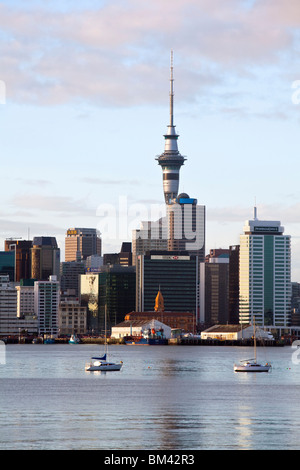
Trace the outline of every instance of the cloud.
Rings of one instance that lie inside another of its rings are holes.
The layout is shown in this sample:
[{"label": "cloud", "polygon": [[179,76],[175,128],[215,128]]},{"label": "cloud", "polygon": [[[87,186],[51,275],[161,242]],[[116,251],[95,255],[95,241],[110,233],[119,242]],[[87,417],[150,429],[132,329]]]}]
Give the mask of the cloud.
[{"label": "cloud", "polygon": [[95,215],[95,211],[90,207],[85,199],[79,199],[77,200],[71,197],[65,196],[44,196],[40,194],[23,194],[21,195],[17,195],[12,198],[11,204],[16,207],[25,209],[41,211],[44,213],[49,212],[53,212],[60,216],[68,214],[78,214],[87,216],[88,215]]},{"label": "cloud", "polygon": [[[23,6],[21,1],[10,8],[6,2],[0,6],[0,30],[1,78],[6,82],[8,99],[47,105],[67,102],[71,100],[86,100],[93,103],[118,106],[131,104],[152,103],[165,98],[166,80],[169,50],[174,47],[178,74],[182,89],[180,93],[181,98],[189,100],[205,88],[226,83],[232,75],[241,78],[251,72],[255,78],[257,73],[253,68],[281,65],[285,56],[289,58],[289,75],[292,69],[297,73],[299,62],[297,51],[299,36],[300,17],[298,0],[291,0],[287,3],[282,0],[262,0],[251,4],[237,0],[184,0],[140,2],[140,0],[113,0],[98,7],[74,8],[58,8],[59,2],[35,3],[35,9]],[[275,73],[282,73],[283,67]]]},{"label": "cloud", "polygon": [[[300,203],[290,204],[291,205],[279,204],[260,204],[257,208],[257,217],[261,220],[281,220],[282,225],[291,224],[300,224]],[[225,223],[240,223],[241,227],[246,220],[253,218],[253,212],[249,211],[249,207],[237,206],[232,206],[228,207],[210,207],[206,209],[207,220],[210,222]]]},{"label": "cloud", "polygon": [[118,185],[116,186],[123,185],[136,185],[141,184],[141,180],[133,180],[127,179],[121,180],[115,180],[98,178],[88,177],[83,177],[79,179],[81,181],[88,184],[99,185],[110,185],[108,186],[114,185]]},{"label": "cloud", "polygon": [[17,181],[26,185],[32,186],[43,187],[48,186],[52,184],[53,183],[48,180],[42,179],[21,178],[16,178]]}]

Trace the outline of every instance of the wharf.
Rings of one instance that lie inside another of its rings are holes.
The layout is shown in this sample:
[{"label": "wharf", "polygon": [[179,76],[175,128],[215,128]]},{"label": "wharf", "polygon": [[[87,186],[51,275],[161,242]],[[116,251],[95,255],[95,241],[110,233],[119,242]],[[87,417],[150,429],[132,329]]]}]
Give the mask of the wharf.
[{"label": "wharf", "polygon": [[[205,339],[188,337],[184,337],[182,338],[178,338],[170,339],[168,344],[186,345],[217,346],[247,346],[249,347],[254,345],[254,341],[252,339],[234,340]],[[284,346],[284,342],[282,341],[261,340],[257,339],[256,342],[257,346],[262,346],[273,347]]]}]

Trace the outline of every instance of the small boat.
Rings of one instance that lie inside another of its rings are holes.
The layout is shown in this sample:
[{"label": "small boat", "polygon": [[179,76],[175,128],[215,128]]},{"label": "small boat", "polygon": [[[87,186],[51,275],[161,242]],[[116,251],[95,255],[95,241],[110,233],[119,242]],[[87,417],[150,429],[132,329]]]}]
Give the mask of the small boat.
[{"label": "small boat", "polygon": [[75,335],[71,335],[70,339],[68,343],[71,344],[78,344],[80,343],[80,339]]},{"label": "small boat", "polygon": [[242,360],[240,364],[234,364],[234,371],[237,372],[267,372],[271,369],[271,365],[272,364],[268,363],[263,364],[257,363],[256,350],[256,338],[255,321],[255,317],[253,320],[253,328],[254,332],[253,336],[254,340],[254,359],[244,360],[243,362]]},{"label": "small boat", "polygon": [[43,342],[45,344],[55,344],[55,339],[53,338],[45,338]]},{"label": "small boat", "polygon": [[107,358],[108,347],[107,343],[106,322],[106,315],[107,317],[106,309],[106,305],[105,307],[105,352],[104,356],[100,357],[92,357],[90,362],[86,364],[85,369],[87,371],[104,371],[102,372],[111,371],[117,371],[121,370],[123,363],[122,361],[121,361],[117,363],[110,362],[106,360]]}]

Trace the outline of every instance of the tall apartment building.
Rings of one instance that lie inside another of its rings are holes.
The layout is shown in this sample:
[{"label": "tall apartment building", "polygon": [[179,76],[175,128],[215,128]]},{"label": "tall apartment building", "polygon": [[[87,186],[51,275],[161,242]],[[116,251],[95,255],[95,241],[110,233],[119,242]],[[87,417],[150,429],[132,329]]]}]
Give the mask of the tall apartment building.
[{"label": "tall apartment building", "polygon": [[59,312],[60,290],[60,284],[57,280],[57,276],[50,276],[49,281],[36,281],[34,284],[34,291],[35,313],[38,319],[38,329],[40,335],[45,335],[58,336],[59,330]]},{"label": "tall apartment building", "polygon": [[34,307],[34,286],[32,282],[32,285],[20,285],[16,286],[17,296],[17,317],[20,318],[29,317],[33,317],[35,316]]},{"label": "tall apartment building", "polygon": [[81,304],[87,307],[87,328],[90,333],[103,333],[105,326],[105,308],[107,315],[107,331],[113,326],[124,320],[124,316],[135,308],[135,293],[136,281],[135,268],[131,266],[110,265],[101,267],[99,273],[91,273],[80,276],[80,288]]},{"label": "tall apartment building", "polygon": [[58,247],[57,242],[55,237],[42,236],[38,237],[34,237],[31,250],[31,278],[37,280],[48,280],[49,276],[53,275],[59,277],[60,269],[60,250]]},{"label": "tall apartment building", "polygon": [[244,232],[240,237],[240,271],[239,275],[240,283],[239,316],[240,323],[247,323],[252,322],[255,315],[255,323],[261,326],[286,327],[290,326],[291,312],[291,236],[283,235],[284,229],[279,221],[262,221],[257,219],[255,210],[253,220],[245,221]]},{"label": "tall apartment building", "polygon": [[7,239],[5,239],[5,251],[8,252],[14,251],[15,255],[15,274],[14,281],[18,282],[22,279],[31,279],[31,250],[33,242],[31,240]]},{"label": "tall apartment building", "polygon": [[0,251],[0,275],[9,275],[9,280],[14,283],[15,277],[15,251]]},{"label": "tall apartment building", "polygon": [[101,255],[101,242],[100,233],[97,229],[91,228],[71,228],[67,230],[65,241],[65,261],[79,261],[86,260],[87,257],[93,255]]},{"label": "tall apartment building", "polygon": [[167,214],[168,246],[168,251],[186,251],[192,255],[198,256],[199,263],[205,261],[205,206],[197,204],[197,199],[188,197],[190,196],[185,193],[181,193],[174,201],[166,206]]},{"label": "tall apartment building", "polygon": [[210,250],[210,254],[206,256],[205,271],[205,323],[210,326],[217,324],[227,324],[229,321],[229,250],[224,250],[221,249],[217,250]]},{"label": "tall apartment building", "polygon": [[10,282],[9,275],[0,275],[0,336],[17,336],[24,331],[26,331],[30,334],[35,334],[37,331],[37,321],[34,316],[30,315],[26,316],[18,316],[18,293],[16,287],[17,287],[15,282]]},{"label": "tall apartment building", "polygon": [[233,245],[229,247],[229,324],[239,324],[239,249],[240,249],[239,245]]},{"label": "tall apartment building", "polygon": [[165,251],[168,249],[167,228],[167,220],[165,216],[157,221],[141,221],[139,229],[133,230],[132,245],[132,264],[136,265],[138,256],[143,255],[151,251],[158,251],[160,250]]},{"label": "tall apartment building", "polygon": [[67,295],[68,292],[75,297],[79,297],[79,276],[85,273],[85,267],[83,262],[69,261],[71,262],[62,262],[60,265],[60,281],[61,291],[63,295]]}]

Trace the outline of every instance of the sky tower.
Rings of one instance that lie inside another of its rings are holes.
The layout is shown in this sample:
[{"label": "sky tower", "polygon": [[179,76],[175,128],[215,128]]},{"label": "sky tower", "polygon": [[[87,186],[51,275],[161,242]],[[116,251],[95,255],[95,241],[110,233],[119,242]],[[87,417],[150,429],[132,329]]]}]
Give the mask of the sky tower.
[{"label": "sky tower", "polygon": [[177,141],[179,136],[176,133],[173,121],[173,110],[174,100],[173,81],[174,83],[173,74],[173,51],[171,51],[170,83],[170,123],[168,126],[167,134],[164,135],[165,141],[165,146],[164,153],[156,157],[158,164],[162,167],[163,175],[163,188],[166,204],[170,204],[174,198],[176,198],[178,194],[179,180],[179,175],[180,169],[186,159],[182,156],[178,150]]}]

